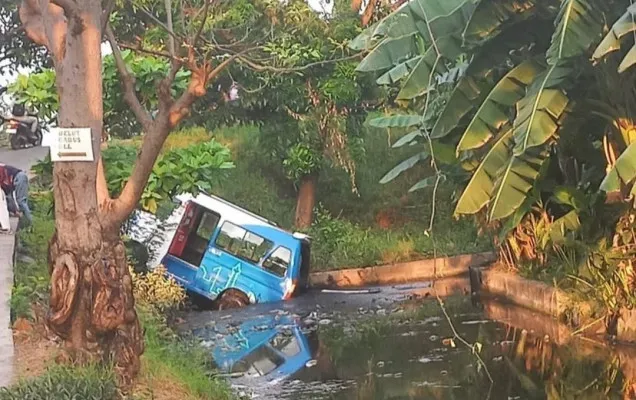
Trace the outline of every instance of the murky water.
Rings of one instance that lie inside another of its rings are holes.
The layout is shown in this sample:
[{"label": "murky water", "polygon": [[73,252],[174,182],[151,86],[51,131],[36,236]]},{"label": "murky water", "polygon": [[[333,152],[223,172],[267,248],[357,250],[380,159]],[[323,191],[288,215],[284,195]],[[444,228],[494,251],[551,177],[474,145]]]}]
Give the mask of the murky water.
[{"label": "murky water", "polygon": [[[234,314],[198,313],[190,315],[190,330],[210,351],[217,364],[240,393],[259,399],[523,399],[602,399],[621,398],[636,376],[636,350],[630,347],[610,348],[599,342],[578,339],[555,321],[523,310],[495,303],[473,304],[469,296],[455,296],[445,300],[446,308],[456,330],[471,346],[464,345],[454,335],[436,300],[431,299],[417,305],[391,302],[396,297],[385,296],[360,307],[365,300],[339,301],[336,294],[324,294],[304,301],[299,305],[276,305],[239,311]],[[485,366],[478,361],[477,355],[484,361]]]}]

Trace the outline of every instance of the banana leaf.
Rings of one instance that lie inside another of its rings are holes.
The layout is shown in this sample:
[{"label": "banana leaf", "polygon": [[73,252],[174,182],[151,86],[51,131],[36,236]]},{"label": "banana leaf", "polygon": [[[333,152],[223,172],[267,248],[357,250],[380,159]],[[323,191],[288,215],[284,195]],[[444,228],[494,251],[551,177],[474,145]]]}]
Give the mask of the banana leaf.
[{"label": "banana leaf", "polygon": [[518,156],[523,154],[528,149],[543,144],[557,133],[559,127],[558,122],[566,111],[569,100],[562,90],[557,88],[571,75],[571,68],[566,65],[553,65],[547,70],[538,76],[528,89],[526,96],[517,103],[517,112],[513,127],[515,141],[514,154]]},{"label": "banana leaf", "polygon": [[561,60],[568,58],[577,57],[585,54],[590,48],[595,43],[601,38],[605,24],[605,19],[608,15],[604,12],[606,7],[601,6],[603,0],[563,0],[555,22],[556,28],[553,35],[551,45],[547,52],[547,60],[550,65],[556,64]]},{"label": "banana leaf", "polygon": [[465,131],[457,147],[457,153],[467,150],[481,147],[509,121],[509,109],[525,96],[526,88],[543,69],[534,61],[528,60],[509,71],[494,87],[483,102]]},{"label": "banana leaf", "polygon": [[613,168],[606,176],[600,185],[600,189],[608,193],[619,191],[621,188],[621,183],[628,184],[632,182],[636,176],[636,141],[629,146],[618,158]]},{"label": "banana leaf", "polygon": [[[598,46],[592,56],[593,59],[597,61],[604,57],[610,53],[620,50],[623,37],[636,30],[636,4],[632,4],[619,19],[615,22],[610,30]],[[619,66],[619,72],[623,72],[636,63],[636,44],[634,44]]]}]

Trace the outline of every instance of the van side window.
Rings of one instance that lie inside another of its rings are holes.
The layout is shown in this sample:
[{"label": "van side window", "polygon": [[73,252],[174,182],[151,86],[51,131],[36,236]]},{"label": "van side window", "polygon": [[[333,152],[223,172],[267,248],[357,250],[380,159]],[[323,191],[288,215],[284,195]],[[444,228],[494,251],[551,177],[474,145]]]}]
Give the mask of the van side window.
[{"label": "van side window", "polygon": [[199,224],[197,228],[196,233],[199,237],[209,240],[213,234],[216,228],[220,218],[217,214],[204,211]]},{"label": "van side window", "polygon": [[291,261],[291,251],[284,247],[278,247],[263,263],[263,267],[269,271],[279,276],[284,276],[289,265]]},{"label": "van side window", "polygon": [[238,257],[256,264],[262,259],[273,246],[272,242],[264,238],[226,221],[222,226],[219,234],[216,240],[216,245],[226,251]]}]

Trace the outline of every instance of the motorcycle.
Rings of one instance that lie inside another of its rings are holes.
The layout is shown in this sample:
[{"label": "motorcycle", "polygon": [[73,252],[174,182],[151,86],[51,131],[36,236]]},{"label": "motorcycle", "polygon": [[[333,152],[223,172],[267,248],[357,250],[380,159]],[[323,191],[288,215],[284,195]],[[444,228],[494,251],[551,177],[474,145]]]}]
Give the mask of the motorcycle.
[{"label": "motorcycle", "polygon": [[34,133],[31,132],[30,124],[12,119],[10,118],[0,117],[0,123],[7,124],[6,131],[10,136],[10,144],[12,149],[16,150],[29,147],[36,147],[41,145],[43,137],[43,129],[38,121],[38,127]]}]

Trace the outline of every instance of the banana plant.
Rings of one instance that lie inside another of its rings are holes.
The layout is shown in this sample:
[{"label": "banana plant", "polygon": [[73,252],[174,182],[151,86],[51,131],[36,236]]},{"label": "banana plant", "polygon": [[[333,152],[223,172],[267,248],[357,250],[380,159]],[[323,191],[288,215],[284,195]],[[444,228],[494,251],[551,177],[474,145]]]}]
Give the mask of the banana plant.
[{"label": "banana plant", "polygon": [[[378,74],[377,84],[399,86],[399,99],[427,101],[436,94],[434,74],[441,74],[458,52],[468,55],[470,62],[443,109],[433,123],[420,124],[409,139],[427,137],[435,142],[455,144],[457,157],[475,160],[478,166],[467,170],[470,178],[457,203],[456,214],[474,214],[485,211],[491,222],[511,217],[522,205],[536,180],[545,178],[541,171],[554,153],[551,149],[558,145],[565,124],[573,110],[588,106],[584,101],[589,85],[604,91],[603,82],[593,64],[605,62],[616,51],[623,59],[615,73],[627,72],[636,62],[636,44],[626,55],[621,46],[623,38],[636,31],[636,7],[626,0],[412,0],[362,34],[369,52],[358,70]],[[609,166],[607,176],[600,189],[608,191],[630,183],[636,178],[636,145],[628,141]],[[391,49],[394,42],[406,35],[414,45],[401,53]],[[557,225],[564,228],[575,228],[577,224],[573,213]],[[416,67],[421,60],[427,60],[427,67],[421,74]],[[592,108],[588,114],[597,115]],[[607,23],[613,27],[607,32]],[[634,90],[628,84],[625,90]]]}]

